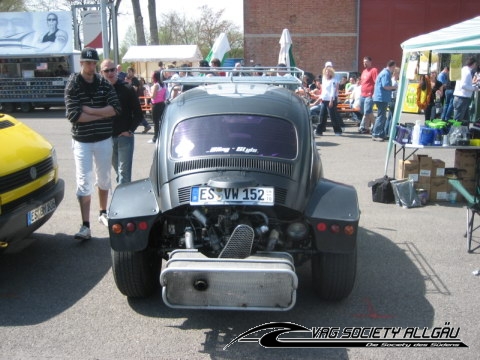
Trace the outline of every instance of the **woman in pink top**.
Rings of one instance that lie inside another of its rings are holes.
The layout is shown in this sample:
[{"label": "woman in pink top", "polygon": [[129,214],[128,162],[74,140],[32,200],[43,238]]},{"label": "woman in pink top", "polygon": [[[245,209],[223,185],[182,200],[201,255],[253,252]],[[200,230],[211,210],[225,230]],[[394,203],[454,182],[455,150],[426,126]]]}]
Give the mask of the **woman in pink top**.
[{"label": "woman in pink top", "polygon": [[152,111],[152,118],[154,125],[154,135],[152,139],[147,142],[151,143],[155,143],[158,137],[161,121],[162,116],[165,108],[165,103],[167,96],[167,88],[161,79],[160,71],[155,71],[152,76],[152,84],[150,91],[151,95]]}]

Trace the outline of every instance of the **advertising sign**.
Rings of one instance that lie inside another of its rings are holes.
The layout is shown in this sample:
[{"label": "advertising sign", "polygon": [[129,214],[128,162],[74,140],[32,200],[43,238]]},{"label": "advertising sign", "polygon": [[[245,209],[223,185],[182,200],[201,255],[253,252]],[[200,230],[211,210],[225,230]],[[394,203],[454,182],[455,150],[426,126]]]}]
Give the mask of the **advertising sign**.
[{"label": "advertising sign", "polygon": [[83,11],[81,14],[82,20],[84,40],[84,47],[102,48],[102,34],[101,19],[101,15],[99,11]]},{"label": "advertising sign", "polygon": [[417,91],[418,83],[409,83],[407,89],[406,94],[406,98],[403,107],[402,111],[404,112],[413,113],[417,113],[421,112],[416,102],[417,96]]},{"label": "advertising sign", "polygon": [[0,56],[25,55],[37,54],[35,55],[47,54],[51,55],[70,54],[73,50],[73,39],[72,16],[71,12],[55,12],[0,12]]}]

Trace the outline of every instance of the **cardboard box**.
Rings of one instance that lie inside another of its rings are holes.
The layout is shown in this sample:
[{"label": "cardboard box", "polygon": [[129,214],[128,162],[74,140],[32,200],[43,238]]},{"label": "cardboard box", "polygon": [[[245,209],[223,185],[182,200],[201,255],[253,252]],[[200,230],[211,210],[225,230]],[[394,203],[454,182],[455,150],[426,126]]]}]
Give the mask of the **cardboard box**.
[{"label": "cardboard box", "polygon": [[432,175],[433,177],[438,176],[445,176],[445,162],[439,159],[433,159],[432,162]]},{"label": "cardboard box", "polygon": [[404,178],[412,179],[416,183],[419,179],[419,164],[417,160],[407,160],[403,161],[401,158],[398,163],[397,174],[397,178],[400,179],[406,179]]},{"label": "cardboard box", "polygon": [[[432,159],[430,156],[426,155],[418,155],[416,156],[419,162],[419,182],[427,183],[432,175],[432,165],[433,167]],[[424,178],[426,179],[421,179]]]},{"label": "cardboard box", "polygon": [[476,170],[477,154],[476,150],[470,150],[456,149],[455,154],[454,167],[461,170],[459,173],[459,177],[464,178],[474,178]]},{"label": "cardboard box", "polygon": [[431,177],[430,186],[430,190],[429,197],[430,201],[448,201],[448,193],[449,188],[448,181],[447,177],[443,176],[438,176],[434,177]]}]

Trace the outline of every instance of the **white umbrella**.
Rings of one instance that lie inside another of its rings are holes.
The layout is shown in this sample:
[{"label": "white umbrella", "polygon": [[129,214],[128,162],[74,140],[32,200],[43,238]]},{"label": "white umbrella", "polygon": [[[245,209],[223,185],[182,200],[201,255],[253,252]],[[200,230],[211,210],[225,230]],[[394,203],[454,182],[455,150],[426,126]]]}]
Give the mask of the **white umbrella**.
[{"label": "white umbrella", "polygon": [[295,61],[293,57],[292,50],[292,40],[288,29],[284,29],[283,31],[279,42],[280,46],[280,50],[278,60],[278,64],[282,63],[286,65],[288,67],[294,67],[296,66]]}]

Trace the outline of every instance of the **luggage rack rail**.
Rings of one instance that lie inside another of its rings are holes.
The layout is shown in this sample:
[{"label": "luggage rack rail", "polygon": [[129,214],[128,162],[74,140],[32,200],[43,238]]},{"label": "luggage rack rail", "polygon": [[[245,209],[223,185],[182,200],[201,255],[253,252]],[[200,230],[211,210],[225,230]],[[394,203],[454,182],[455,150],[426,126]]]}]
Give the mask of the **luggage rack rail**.
[{"label": "luggage rack rail", "polygon": [[[288,68],[280,67],[243,67],[238,69],[226,68],[221,68],[192,67],[184,68],[178,68],[164,69],[161,73],[163,78],[165,78],[165,72],[171,72],[178,73],[180,76],[174,79],[170,79],[163,81],[166,83],[172,83],[186,85],[196,85],[219,84],[233,83],[256,84],[285,85],[290,85],[301,86],[304,71],[295,67]],[[221,72],[226,73],[226,75],[219,76],[214,74]]]}]

